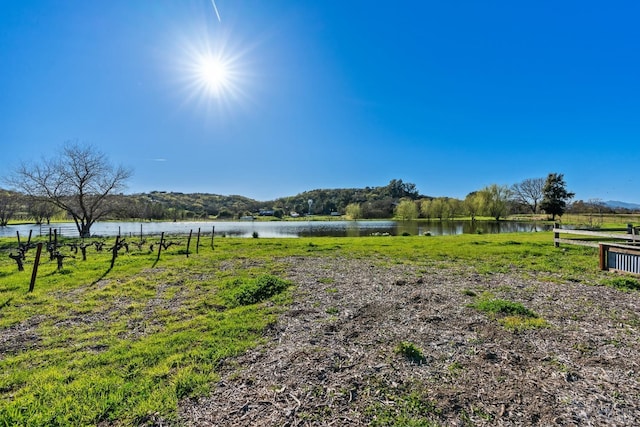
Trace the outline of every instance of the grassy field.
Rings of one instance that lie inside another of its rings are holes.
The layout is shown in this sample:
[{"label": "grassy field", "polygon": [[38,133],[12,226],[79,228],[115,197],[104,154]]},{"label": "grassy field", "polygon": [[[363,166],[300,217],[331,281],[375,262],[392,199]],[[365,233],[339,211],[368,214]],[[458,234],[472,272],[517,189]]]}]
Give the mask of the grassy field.
[{"label": "grassy field", "polygon": [[483,275],[515,270],[524,277],[531,275],[550,281],[576,281],[595,286],[620,284],[618,279],[598,270],[598,255],[596,249],[568,246],[553,248],[553,233],[525,233],[521,234],[469,235],[434,237],[414,236],[345,238],[253,239],[217,238],[213,249],[206,241],[195,254],[194,241],[188,258],[184,238],[169,239],[180,243],[168,248],[157,261],[157,248],[130,246],[130,253],[121,252],[111,270],[111,251],[88,248],[86,261],[66,247],[59,249],[66,257],[60,270],[44,250],[34,292],[28,293],[35,248],[28,251],[24,271],[17,271],[16,263],[7,256],[18,247],[15,239],[0,239],[0,426],[84,425],[107,424],[139,425],[157,418],[176,420],[179,399],[207,394],[218,377],[219,366],[262,342],[263,332],[289,304],[294,285],[285,276],[285,259],[296,256],[339,257],[376,260],[395,265],[463,265]]}]

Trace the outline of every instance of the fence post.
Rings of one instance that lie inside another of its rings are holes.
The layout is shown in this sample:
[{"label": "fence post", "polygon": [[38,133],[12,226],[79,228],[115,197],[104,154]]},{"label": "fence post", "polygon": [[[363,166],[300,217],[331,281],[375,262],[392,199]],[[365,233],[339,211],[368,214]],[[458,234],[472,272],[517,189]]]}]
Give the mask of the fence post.
[{"label": "fence post", "polygon": [[604,244],[600,243],[599,246],[599,266],[600,270],[608,270],[607,260],[608,254],[608,246]]},{"label": "fence post", "polygon": [[189,252],[190,244],[192,236],[192,231],[191,229],[188,238],[186,252],[186,256],[188,259],[189,255]]},{"label": "fence post", "polygon": [[115,258],[116,260],[118,253],[118,249],[120,236],[119,234],[116,238],[116,240],[113,248],[112,251],[111,269],[113,268],[115,263]]},{"label": "fence post", "polygon": [[32,274],[29,288],[29,292],[32,292],[34,288],[36,280],[38,267],[43,244],[41,242],[37,244],[37,247],[36,252]]},{"label": "fence post", "polygon": [[55,252],[57,252],[58,244],[58,230],[54,228],[53,233],[53,242],[51,245],[51,238],[50,241],[50,247],[48,248],[50,253],[50,261],[53,261],[55,257]]},{"label": "fence post", "polygon": [[559,228],[559,224],[558,223],[554,223],[554,246],[557,248],[560,247],[560,241],[559,243],[560,233],[555,231],[555,229],[557,229]]},{"label": "fence post", "polygon": [[214,225],[212,229],[211,242],[211,248],[214,249],[214,237],[215,231],[215,227]]},{"label": "fence post", "polygon": [[161,254],[162,247],[164,242],[164,232],[161,233],[161,238],[159,246],[158,251],[156,262],[159,261]]},{"label": "fence post", "polygon": [[198,228],[197,238],[196,249],[196,254],[200,253],[199,252],[200,233],[200,228]]}]

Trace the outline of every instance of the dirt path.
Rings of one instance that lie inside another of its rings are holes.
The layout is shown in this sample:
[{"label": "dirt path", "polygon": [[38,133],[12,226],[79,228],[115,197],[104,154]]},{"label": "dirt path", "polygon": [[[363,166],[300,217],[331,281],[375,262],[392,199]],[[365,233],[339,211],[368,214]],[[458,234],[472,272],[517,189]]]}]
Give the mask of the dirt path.
[{"label": "dirt path", "polygon": [[[484,275],[438,266],[414,267],[377,261],[303,257],[289,260],[291,267],[287,274],[297,287],[292,306],[268,332],[268,343],[227,364],[210,397],[185,401],[180,404],[180,422],[190,426],[287,426],[310,425],[360,426],[375,423],[384,426],[387,419],[430,422],[434,425],[636,425],[640,417],[640,293],[574,283],[551,283],[524,277],[519,273]],[[490,291],[498,297],[521,303],[548,321],[550,327],[517,333],[508,331],[495,320],[468,306],[482,291]],[[425,356],[422,363],[413,362],[394,351],[401,342],[413,343]]]}]

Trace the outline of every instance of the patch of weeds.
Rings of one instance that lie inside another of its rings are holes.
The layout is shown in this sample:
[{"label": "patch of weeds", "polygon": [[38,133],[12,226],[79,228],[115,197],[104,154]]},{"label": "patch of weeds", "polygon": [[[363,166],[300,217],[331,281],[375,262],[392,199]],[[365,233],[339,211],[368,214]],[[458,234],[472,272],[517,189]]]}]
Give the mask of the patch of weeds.
[{"label": "patch of weeds", "polygon": [[385,400],[393,403],[392,405],[386,404],[381,401],[376,402],[365,409],[365,415],[370,419],[368,425],[377,427],[386,426],[429,427],[436,427],[442,424],[432,420],[440,418],[441,414],[441,410],[437,408],[436,403],[421,386],[413,386],[418,389],[410,391],[394,389],[389,391],[383,384],[382,388],[377,388],[376,393],[380,392],[384,396]]},{"label": "patch of weeds", "polygon": [[487,412],[483,409],[472,405],[471,408],[471,412],[474,416],[479,417],[484,420],[486,421],[490,421],[494,418],[493,417],[490,413]]},{"label": "patch of weeds", "polygon": [[331,284],[335,283],[335,279],[334,278],[326,277],[327,278],[322,278],[318,279],[318,282],[324,284]]},{"label": "patch of weeds", "polygon": [[339,309],[336,307],[330,307],[325,310],[327,314],[333,315],[337,315],[339,313]]},{"label": "patch of weeds", "polygon": [[550,365],[555,367],[562,373],[568,373],[570,370],[568,366],[562,362],[556,357],[554,357],[549,360]]},{"label": "patch of weeds", "polygon": [[587,354],[587,355],[592,353],[596,350],[595,349],[590,343],[576,343],[572,345],[573,349],[578,351],[579,352],[584,355]]},{"label": "patch of weeds", "polygon": [[469,289],[465,289],[462,291],[462,295],[465,295],[469,297],[475,297],[479,295],[475,293],[476,292]]},{"label": "patch of weeds", "polygon": [[282,292],[288,288],[290,283],[277,277],[270,275],[262,275],[254,280],[247,282],[242,282],[233,292],[231,299],[234,303],[241,306],[246,305],[256,304]]},{"label": "patch of weeds", "polygon": [[499,319],[499,323],[503,325],[507,330],[514,332],[519,332],[525,330],[531,329],[546,328],[550,326],[544,319],[537,317],[509,316]]},{"label": "patch of weeds", "polygon": [[481,298],[470,306],[471,307],[483,312],[506,315],[514,315],[533,318],[538,317],[534,312],[526,308],[520,303],[510,301],[501,299],[487,298]]},{"label": "patch of weeds", "polygon": [[616,337],[617,338],[613,338],[605,340],[604,343],[606,345],[610,345],[617,348],[620,348],[624,346],[623,342],[618,338]]},{"label": "patch of weeds", "polygon": [[332,288],[327,288],[325,291],[328,293],[337,293],[338,291],[338,289],[334,287],[330,287]]},{"label": "patch of weeds", "polygon": [[408,342],[403,341],[397,345],[395,349],[395,353],[403,356],[411,362],[419,364],[424,363],[426,359],[422,352],[415,344]]},{"label": "patch of weeds", "polygon": [[603,283],[604,285],[614,287],[614,288],[627,291],[632,290],[640,290],[640,283],[637,279],[625,276],[621,276],[606,280]]},{"label": "patch of weeds", "polygon": [[449,365],[448,364],[447,369],[452,376],[458,376],[463,370],[463,366],[459,362],[455,361]]},{"label": "patch of weeds", "polygon": [[514,302],[507,300],[494,298],[484,293],[477,301],[469,306],[483,312],[498,316],[503,316],[497,321],[508,330],[514,332],[518,332],[529,329],[534,329],[548,327],[548,323],[531,310],[525,307],[520,303]]}]

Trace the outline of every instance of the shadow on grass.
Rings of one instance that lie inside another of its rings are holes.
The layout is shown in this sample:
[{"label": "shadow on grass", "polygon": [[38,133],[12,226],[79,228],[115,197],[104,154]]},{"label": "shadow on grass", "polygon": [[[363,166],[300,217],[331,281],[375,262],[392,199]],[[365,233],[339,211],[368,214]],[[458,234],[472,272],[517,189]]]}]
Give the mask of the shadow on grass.
[{"label": "shadow on grass", "polygon": [[109,267],[101,276],[94,281],[93,280],[92,285],[95,285],[105,278],[110,272],[112,269],[112,267]]},{"label": "shadow on grass", "polygon": [[10,298],[4,302],[5,303],[0,304],[0,310],[1,310],[5,307],[9,305],[9,303],[13,300],[13,296],[12,298]]}]

